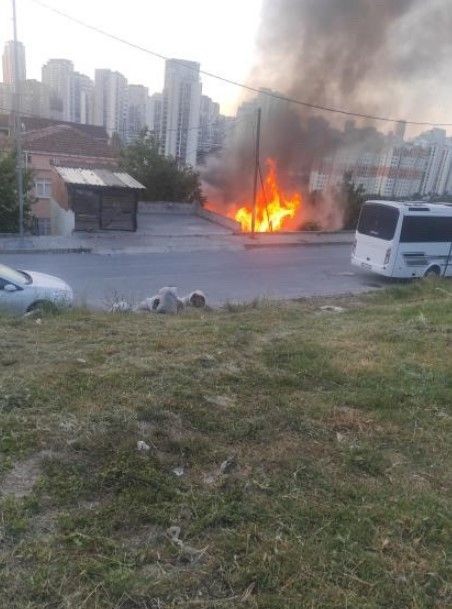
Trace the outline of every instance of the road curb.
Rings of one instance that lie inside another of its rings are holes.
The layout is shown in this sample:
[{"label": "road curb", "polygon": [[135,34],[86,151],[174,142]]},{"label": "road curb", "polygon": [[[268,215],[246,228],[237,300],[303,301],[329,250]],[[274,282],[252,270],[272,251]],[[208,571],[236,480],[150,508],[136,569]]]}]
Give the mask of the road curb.
[{"label": "road curb", "polygon": [[271,248],[294,247],[303,247],[336,246],[342,245],[343,246],[350,246],[353,244],[351,242],[337,241],[330,241],[328,242],[321,242],[317,243],[313,242],[291,242],[283,243],[285,242],[273,243],[247,243],[242,246],[246,249]]},{"label": "road curb", "polygon": [[20,254],[76,254],[93,253],[92,248],[69,248],[47,249],[41,249],[26,248],[22,249],[5,249],[7,250],[0,249],[0,255],[15,254],[15,255]]}]

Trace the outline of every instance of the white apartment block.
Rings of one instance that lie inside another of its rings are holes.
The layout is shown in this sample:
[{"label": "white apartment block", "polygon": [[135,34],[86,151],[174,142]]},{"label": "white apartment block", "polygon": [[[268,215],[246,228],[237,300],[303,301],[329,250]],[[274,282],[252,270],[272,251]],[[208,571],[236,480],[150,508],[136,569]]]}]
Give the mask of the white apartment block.
[{"label": "white apartment block", "polygon": [[220,114],[220,108],[218,103],[213,102],[209,96],[201,95],[200,110],[198,145],[198,162],[203,160],[204,157],[215,148],[215,142]]},{"label": "white apartment block", "polygon": [[159,139],[161,137],[162,127],[163,101],[163,97],[162,93],[155,93],[148,98],[147,107],[147,111],[146,124],[149,130],[155,138]]},{"label": "white apartment block", "polygon": [[199,75],[200,63],[176,59],[168,59],[166,63],[163,97],[163,108],[160,140],[163,153],[167,156],[172,156],[183,164],[195,166],[197,160],[198,136],[200,113],[201,92],[202,88]]},{"label": "white apartment block", "polygon": [[380,150],[372,151],[363,150],[359,147],[343,149],[315,164],[311,172],[309,187],[310,191],[322,191],[332,187],[338,187],[342,182],[345,173],[350,173],[353,183],[357,186],[362,186],[367,194],[389,198],[405,198],[420,193],[423,179],[427,165],[429,150],[409,143],[399,146],[387,146]]},{"label": "white apartment block", "polygon": [[368,195],[376,195],[388,198],[405,198],[413,196],[428,196],[452,194],[452,139],[447,138],[445,130],[435,129],[418,136],[413,142],[404,142],[397,137],[398,143],[391,145],[389,142],[378,150],[371,151],[362,146],[342,148],[335,153],[316,162],[311,172],[309,185],[310,191],[321,190],[337,186],[342,182],[345,171],[350,173],[354,184],[362,186]]},{"label": "white apartment block", "polygon": [[[5,45],[2,59],[3,75],[3,83],[9,85],[13,85],[15,81],[15,64],[14,41],[8,41]],[[18,41],[17,44],[18,68],[18,73],[19,81],[21,82],[26,80],[26,68],[25,49],[24,44]]]},{"label": "white apartment block", "polygon": [[148,88],[141,85],[129,85],[127,89],[127,116],[126,120],[127,126],[127,141],[130,142],[134,141],[147,126],[147,121],[149,93]]},{"label": "white apartment block", "polygon": [[50,59],[42,68],[42,83],[48,87],[50,91],[50,102],[51,118],[56,120],[71,121],[73,114],[73,94],[72,96],[74,67],[72,61],[64,59]]},{"label": "white apartment block", "polygon": [[423,195],[440,195],[452,193],[452,139],[447,137],[446,130],[435,128],[418,136],[415,141],[419,144],[429,149],[429,156],[421,191]]},{"label": "white apartment block", "polygon": [[80,124],[93,124],[94,120],[94,82],[87,76],[77,72],[73,72],[71,115],[71,121]]},{"label": "white apartment block", "polygon": [[20,98],[21,104],[20,103],[21,112],[27,115],[37,116],[43,118],[51,118],[50,103],[51,94],[49,88],[40,81],[34,79],[30,79],[21,84]]},{"label": "white apartment block", "polygon": [[105,127],[110,136],[116,134],[125,142],[127,134],[127,80],[122,74],[106,69],[95,70],[94,101],[94,124]]},{"label": "white apartment block", "polygon": [[5,112],[11,112],[13,108],[13,86],[9,84],[0,83],[0,113]]}]

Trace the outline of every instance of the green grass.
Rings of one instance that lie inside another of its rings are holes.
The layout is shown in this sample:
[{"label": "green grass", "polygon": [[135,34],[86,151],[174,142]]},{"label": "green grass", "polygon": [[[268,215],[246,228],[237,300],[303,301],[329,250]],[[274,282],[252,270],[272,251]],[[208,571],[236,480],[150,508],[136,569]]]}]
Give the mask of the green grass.
[{"label": "green grass", "polygon": [[[76,311],[41,319],[0,319],[0,607],[7,609],[146,609],[255,607],[261,609],[444,609],[451,605],[451,516],[452,290],[446,282],[421,282],[366,296],[333,301],[346,309],[343,313],[320,312],[321,300],[229,306],[224,311],[187,313],[177,317],[114,315]],[[147,453],[136,450],[139,439],[150,445]],[[219,467],[228,458],[233,464],[222,474]],[[169,527],[180,527],[179,538],[168,532]],[[172,470],[183,467],[183,477]]]}]

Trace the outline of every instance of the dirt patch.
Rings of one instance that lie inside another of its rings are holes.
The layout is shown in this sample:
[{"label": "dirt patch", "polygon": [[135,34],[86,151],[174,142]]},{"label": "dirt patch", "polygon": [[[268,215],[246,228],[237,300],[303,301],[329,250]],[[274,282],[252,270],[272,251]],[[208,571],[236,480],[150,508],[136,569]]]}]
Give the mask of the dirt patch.
[{"label": "dirt patch", "polygon": [[337,432],[362,432],[375,431],[377,426],[368,413],[364,413],[357,409],[344,406],[335,408],[334,409],[330,416],[327,417],[324,422],[328,427]]},{"label": "dirt patch", "polygon": [[19,498],[24,497],[30,494],[40,475],[41,471],[41,465],[43,460],[52,456],[51,451],[42,451],[31,456],[27,460],[16,462],[11,471],[7,473],[0,485],[0,497],[11,496],[15,498]]}]

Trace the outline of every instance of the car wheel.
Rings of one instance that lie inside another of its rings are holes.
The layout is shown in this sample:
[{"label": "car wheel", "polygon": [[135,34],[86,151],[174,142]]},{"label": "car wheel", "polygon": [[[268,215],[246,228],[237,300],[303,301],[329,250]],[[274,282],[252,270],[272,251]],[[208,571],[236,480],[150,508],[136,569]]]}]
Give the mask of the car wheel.
[{"label": "car wheel", "polygon": [[56,305],[50,301],[36,301],[30,305],[27,309],[27,313],[56,313],[57,309]]},{"label": "car wheel", "polygon": [[424,276],[426,278],[439,277],[441,273],[440,268],[437,266],[432,266],[425,271]]}]

